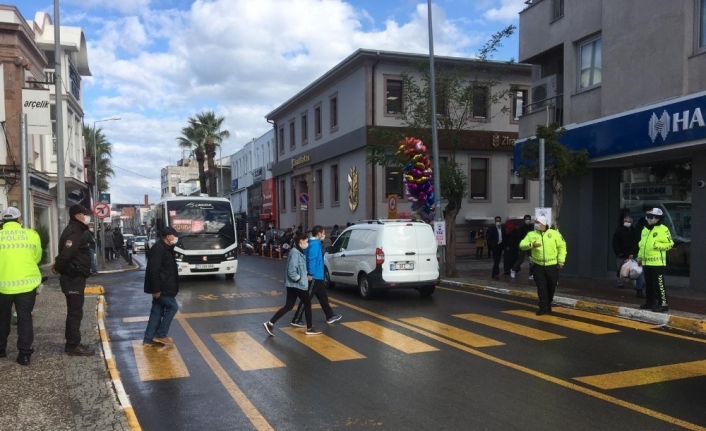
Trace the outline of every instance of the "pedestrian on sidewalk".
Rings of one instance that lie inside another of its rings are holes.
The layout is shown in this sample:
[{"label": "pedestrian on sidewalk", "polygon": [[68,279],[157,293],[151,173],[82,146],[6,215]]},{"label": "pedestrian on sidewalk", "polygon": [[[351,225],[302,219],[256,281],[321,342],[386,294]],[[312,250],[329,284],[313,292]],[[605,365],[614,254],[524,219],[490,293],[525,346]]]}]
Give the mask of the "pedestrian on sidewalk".
[{"label": "pedestrian on sidewalk", "polygon": [[270,336],[274,336],[274,324],[285,314],[294,308],[297,297],[304,305],[304,314],[307,328],[306,335],[317,335],[322,333],[315,329],[312,324],[311,300],[307,291],[308,281],[305,252],[308,247],[308,239],[306,235],[299,233],[294,238],[295,246],[290,252],[288,256],[285,277],[285,285],[287,292],[285,305],[275,313],[271,319],[263,324],[267,332]]},{"label": "pedestrian on sidewalk", "polygon": [[514,263],[519,259],[519,243],[524,238],[520,236],[520,231],[512,220],[508,219],[505,224],[505,231],[504,264],[503,262],[504,275],[511,275],[511,271]]},{"label": "pedestrian on sidewalk", "polygon": [[[519,228],[520,241],[525,238],[528,233],[534,231],[534,224],[532,220],[532,215],[526,214],[523,218],[524,222]],[[530,252],[520,250],[518,257],[510,272],[511,278],[515,278],[517,272],[521,272],[521,266],[526,258]],[[529,268],[529,279],[532,280],[533,276],[531,259],[528,264]]]},{"label": "pedestrian on sidewalk", "polygon": [[89,250],[91,262],[90,261],[91,267],[91,274],[97,274],[96,255],[96,240],[94,236],[94,223],[88,223],[88,230],[84,234],[89,245]]},{"label": "pedestrian on sidewalk", "polygon": [[667,259],[666,252],[673,247],[674,243],[668,228],[662,224],[663,212],[660,208],[653,208],[647,216],[648,225],[641,231],[641,239],[639,243],[638,262],[644,269],[646,285],[646,303],[639,308],[644,309],[651,309],[655,312],[667,312],[668,308],[664,278]]},{"label": "pedestrian on sidewalk", "polygon": [[505,229],[502,225],[502,220],[500,216],[496,216],[494,226],[489,227],[486,238],[490,254],[492,251],[493,261],[492,278],[499,279],[499,274],[500,270],[499,268],[500,260],[502,256],[504,247]]},{"label": "pedestrian on sidewalk", "polygon": [[335,242],[340,235],[340,231],[339,226],[340,225],[334,224],[333,228],[331,232],[331,244],[335,243]]},{"label": "pedestrian on sidewalk", "polygon": [[476,246],[476,259],[480,260],[483,259],[485,246],[485,234],[483,229],[481,226],[475,236]]},{"label": "pedestrian on sidewalk", "polygon": [[561,234],[556,230],[549,228],[546,216],[538,216],[535,221],[534,230],[527,235],[520,243],[520,250],[531,251],[530,258],[534,266],[534,279],[537,289],[539,304],[539,310],[535,313],[539,316],[553,312],[551,306],[554,296],[559,276],[559,270],[563,268],[567,253],[566,244]]},{"label": "pedestrian on sidewalk", "polygon": [[56,257],[52,272],[60,274],[60,285],[66,299],[67,307],[67,313],[65,335],[66,340],[65,351],[70,356],[90,356],[94,354],[94,350],[81,344],[81,334],[80,329],[83,313],[86,281],[91,273],[91,265],[88,242],[84,234],[87,230],[88,215],[93,214],[81,205],[77,204],[70,207],[70,219],[59,240],[59,255]]},{"label": "pedestrian on sidewalk", "polygon": [[32,312],[36,301],[37,287],[42,283],[42,277],[38,265],[42,256],[42,251],[40,238],[36,231],[21,227],[21,212],[16,208],[10,207],[2,212],[2,219],[3,223],[0,227],[0,359],[7,356],[6,347],[11,325],[13,303],[17,314],[17,341],[18,355],[15,362],[25,366],[30,364],[30,358],[33,351],[33,327]]},{"label": "pedestrian on sidewalk", "polygon": [[114,229],[113,235],[114,247],[116,252],[117,258],[122,257],[127,258],[124,252],[124,246],[125,244],[124,237],[119,226]]},{"label": "pedestrian on sidewalk", "polygon": [[178,233],[173,227],[167,226],[161,230],[161,239],[150,248],[145,275],[144,292],[152,295],[152,304],[148,322],[143,339],[143,346],[152,346],[156,343],[167,345],[172,345],[173,341],[168,335],[171,323],[179,308],[176,299],[179,290],[177,265],[174,251],[174,247],[178,241]]},{"label": "pedestrian on sidewalk", "polygon": [[114,237],[113,233],[112,226],[108,225],[105,229],[105,251],[107,260],[111,261],[115,258]]},{"label": "pedestrian on sidewalk", "polygon": [[[308,241],[308,247],[305,251],[307,271],[307,278],[309,282],[309,288],[308,292],[310,300],[316,296],[325,315],[327,323],[331,324],[341,319],[342,316],[334,314],[329,302],[324,281],[324,260],[323,262],[324,251],[323,242],[325,238],[325,230],[321,225],[317,225],[312,228],[312,235]],[[303,305],[301,301],[300,302],[291,324],[296,327],[304,327],[302,320]]]},{"label": "pedestrian on sidewalk", "polygon": [[[617,274],[617,288],[623,288],[625,281],[620,274],[622,266],[629,260],[636,258],[638,252],[638,248],[641,237],[641,232],[636,229],[633,225],[633,218],[629,215],[625,215],[622,220],[622,224],[617,228],[613,235],[612,244],[614,252],[616,256]],[[639,298],[645,298],[642,288],[644,281],[644,276],[642,273],[639,278],[635,281],[635,287],[637,291],[636,296]]]}]

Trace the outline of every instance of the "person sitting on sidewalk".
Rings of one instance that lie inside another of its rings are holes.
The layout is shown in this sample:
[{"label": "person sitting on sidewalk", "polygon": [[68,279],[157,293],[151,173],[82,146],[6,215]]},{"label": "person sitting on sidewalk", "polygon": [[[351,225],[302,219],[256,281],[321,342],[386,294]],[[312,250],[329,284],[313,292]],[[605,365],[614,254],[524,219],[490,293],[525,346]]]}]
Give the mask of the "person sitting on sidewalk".
[{"label": "person sitting on sidewalk", "polygon": [[143,346],[151,346],[155,343],[167,345],[173,344],[172,339],[167,336],[172,321],[178,310],[178,304],[176,299],[179,290],[177,265],[173,249],[178,241],[178,232],[172,227],[167,226],[161,230],[161,239],[150,248],[145,275],[144,292],[152,295],[152,304],[148,322],[143,339]]},{"label": "person sitting on sidewalk", "polygon": [[[638,246],[640,239],[641,232],[634,228],[632,224],[633,220],[631,216],[625,215],[622,222],[622,225],[617,228],[613,235],[612,246],[616,256],[617,274],[617,288],[624,288],[624,280],[620,274],[621,268],[627,261],[636,257],[638,250]],[[638,298],[645,298],[642,288],[644,281],[644,275],[640,275],[635,282],[635,286]]]}]

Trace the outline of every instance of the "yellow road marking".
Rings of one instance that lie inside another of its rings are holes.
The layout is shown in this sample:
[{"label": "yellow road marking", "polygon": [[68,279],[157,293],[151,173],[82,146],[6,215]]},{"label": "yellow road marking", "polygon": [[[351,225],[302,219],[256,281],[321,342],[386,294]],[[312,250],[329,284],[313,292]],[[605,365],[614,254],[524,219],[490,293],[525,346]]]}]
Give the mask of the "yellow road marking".
[{"label": "yellow road marking", "polygon": [[506,331],[522,336],[542,341],[567,338],[560,335],[537,329],[494,318],[476,314],[468,313],[470,314],[465,314],[453,315],[456,317]]},{"label": "yellow road marking", "polygon": [[[262,308],[244,309],[206,312],[190,313],[181,313],[180,315],[184,318],[202,318],[217,317],[248,314],[267,313],[274,313],[280,309],[280,307],[266,307]],[[137,317],[129,317],[123,318],[123,323],[147,322],[150,316],[139,316]],[[319,304],[312,304],[312,310],[321,308]],[[331,307],[336,307],[332,303]]]},{"label": "yellow road marking", "polygon": [[421,317],[417,317],[415,318],[409,318],[399,319],[405,322],[417,326],[432,332],[455,340],[474,347],[487,347],[504,345],[504,343],[464,330],[448,325],[425,318]]},{"label": "yellow road marking", "polygon": [[643,330],[650,330],[655,328],[658,326],[650,324],[618,317],[594,313],[580,310],[556,307],[552,309],[554,313],[562,314],[594,320],[634,329]]},{"label": "yellow road marking", "polygon": [[706,376],[706,360],[698,361],[624,371],[584,377],[580,377],[573,379],[602,389],[607,390],[637,386],[689,378]]},{"label": "yellow road marking", "polygon": [[439,349],[417,340],[413,338],[390,329],[367,321],[360,321],[358,322],[348,322],[341,324],[343,325],[403,352],[408,354],[425,352],[438,351]]},{"label": "yellow road marking", "polygon": [[327,336],[322,334],[318,335],[306,335],[304,330],[296,328],[288,328],[282,328],[282,331],[286,333],[298,341],[331,361],[338,361],[360,359],[364,359],[365,356]]},{"label": "yellow road marking", "polygon": [[591,324],[567,319],[561,317],[549,315],[536,316],[534,312],[523,310],[508,310],[502,312],[504,313],[521,317],[565,327],[576,330],[598,335],[602,335],[620,332],[620,331]]},{"label": "yellow road marking", "polygon": [[142,341],[136,340],[132,342],[137,367],[141,381],[163,380],[168,379],[189,377],[189,372],[176,346],[161,347],[153,346],[142,346]]},{"label": "yellow road marking", "polygon": [[625,408],[693,431],[706,431],[706,427],[691,423],[675,417],[629,402],[620,399],[549,375],[491,355],[418,328],[370,311],[346,302],[331,298],[331,301],[383,321],[391,323],[420,334],[452,347],[492,362],[541,379],[575,391]]},{"label": "yellow road marking", "polygon": [[245,332],[240,331],[238,332],[212,334],[212,338],[219,344],[240,368],[244,371],[285,367],[283,363]]},{"label": "yellow road marking", "polygon": [[178,313],[176,319],[181,325],[188,336],[196,348],[224,387],[251,422],[257,431],[275,431],[272,427],[232,379],[209,350],[193,329],[185,318]]}]

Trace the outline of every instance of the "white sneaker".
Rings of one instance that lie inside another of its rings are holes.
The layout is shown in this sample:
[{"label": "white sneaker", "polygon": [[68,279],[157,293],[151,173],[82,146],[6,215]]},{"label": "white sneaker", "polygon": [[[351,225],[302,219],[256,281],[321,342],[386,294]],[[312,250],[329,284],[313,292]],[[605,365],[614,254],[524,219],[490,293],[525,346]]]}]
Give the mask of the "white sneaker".
[{"label": "white sneaker", "polygon": [[511,278],[514,279],[516,275],[516,272],[513,270],[511,270],[510,273]]}]

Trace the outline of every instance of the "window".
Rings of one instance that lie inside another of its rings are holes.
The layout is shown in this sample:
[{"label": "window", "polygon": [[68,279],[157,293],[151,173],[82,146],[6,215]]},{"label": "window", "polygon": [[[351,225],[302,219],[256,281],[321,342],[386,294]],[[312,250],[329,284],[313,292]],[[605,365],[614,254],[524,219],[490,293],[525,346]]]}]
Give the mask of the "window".
[{"label": "window", "polygon": [[337,98],[337,94],[330,97],[330,124],[331,132],[334,132],[338,130],[338,113]]},{"label": "window", "polygon": [[511,200],[527,200],[527,183],[525,179],[517,174],[513,169],[514,163],[514,159],[510,159],[510,176],[509,180],[510,188],[510,196],[509,196]]},{"label": "window", "polygon": [[403,81],[395,79],[386,79],[386,114],[398,114],[402,112],[403,106],[403,93],[402,95],[403,87]]},{"label": "window", "polygon": [[391,195],[397,195],[397,197],[401,199],[404,195],[403,188],[403,176],[401,167],[385,167],[385,195],[382,197],[385,199]]},{"label": "window", "polygon": [[286,181],[281,179],[280,184],[280,208],[281,212],[286,212]]},{"label": "window", "polygon": [[302,145],[306,145],[308,142],[308,127],[307,118],[308,116],[306,112],[301,115],[301,137]]},{"label": "window", "polygon": [[439,89],[437,86],[436,103],[436,110],[437,116],[446,117],[448,114],[448,107],[449,103],[447,90],[443,89]]},{"label": "window", "polygon": [[551,21],[555,20],[564,16],[564,0],[552,0]]},{"label": "window", "polygon": [[489,87],[481,85],[473,85],[473,107],[472,105],[473,113],[473,118],[478,119],[484,119],[488,118]]},{"label": "window", "polygon": [[602,42],[602,38],[598,38],[581,45],[579,51],[580,62],[579,69],[579,90],[581,90],[595,87],[600,85],[601,81],[601,64]]},{"label": "window", "polygon": [[521,117],[524,113],[524,106],[528,104],[528,90],[524,89],[521,89],[513,92],[512,103],[512,114],[511,121],[515,122],[519,121],[519,117]]},{"label": "window", "polygon": [[323,182],[323,169],[318,169],[315,174],[316,188],[317,193],[316,194],[316,199],[317,207],[322,206],[324,202],[323,195],[323,189],[324,191]]},{"label": "window", "polygon": [[706,49],[706,0],[701,0],[699,6],[700,10],[698,12],[698,17],[699,39],[699,49]]},{"label": "window", "polygon": [[292,178],[292,182],[291,187],[292,185],[291,192],[292,192],[291,196],[292,200],[292,204],[291,207],[293,211],[296,211],[297,194],[296,187],[296,182],[294,178]]},{"label": "window", "polygon": [[476,200],[488,200],[488,158],[471,158],[471,162],[470,167],[471,171],[470,176],[470,198]]},{"label": "window", "polygon": [[321,138],[322,134],[322,126],[321,109],[321,105],[319,102],[318,106],[315,107],[314,112],[315,139]]},{"label": "window", "polygon": [[289,122],[289,131],[290,145],[290,149],[295,149],[296,147],[295,132],[295,124],[293,120]]},{"label": "window", "polygon": [[340,197],[339,190],[339,178],[338,165],[332,165],[331,168],[331,174],[332,196],[332,203],[340,203],[339,195]]},{"label": "window", "polygon": [[280,153],[284,153],[285,149],[284,142],[284,128],[282,127],[280,128],[279,129],[279,151]]}]

